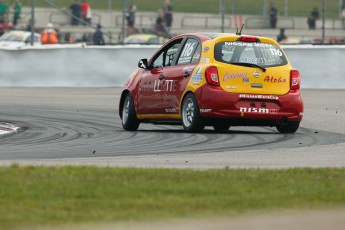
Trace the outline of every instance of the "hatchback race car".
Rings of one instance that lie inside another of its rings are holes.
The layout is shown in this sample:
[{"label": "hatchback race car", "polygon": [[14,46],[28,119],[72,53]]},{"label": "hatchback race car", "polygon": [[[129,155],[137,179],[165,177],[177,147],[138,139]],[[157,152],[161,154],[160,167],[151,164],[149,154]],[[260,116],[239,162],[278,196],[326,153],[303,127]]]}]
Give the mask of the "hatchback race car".
[{"label": "hatchback race car", "polygon": [[140,123],[181,124],[186,132],[201,132],[205,126],[212,126],[217,131],[226,131],[232,126],[275,126],[280,133],[293,133],[297,131],[303,116],[303,103],[300,88],[300,72],[291,66],[281,47],[274,39],[237,34],[213,33],[190,33],[176,36],[163,45],[149,60],[141,59],[138,64],[139,69],[132,73],[121,94],[119,105],[119,114],[122,120],[122,125],[125,130],[134,131],[138,129]]}]

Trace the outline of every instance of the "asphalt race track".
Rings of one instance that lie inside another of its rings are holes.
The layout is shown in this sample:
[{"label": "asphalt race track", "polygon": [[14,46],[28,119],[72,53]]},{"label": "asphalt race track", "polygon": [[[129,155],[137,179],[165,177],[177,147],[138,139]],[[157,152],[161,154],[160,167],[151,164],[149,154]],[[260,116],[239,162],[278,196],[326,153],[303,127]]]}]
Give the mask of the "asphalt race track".
[{"label": "asphalt race track", "polygon": [[21,127],[18,133],[0,136],[0,163],[5,164],[17,163],[28,164],[85,164],[118,166],[207,168],[238,167],[276,168],[295,167],[312,167],[345,166],[345,102],[342,98],[345,90],[303,90],[305,105],[304,119],[299,130],[296,134],[279,134],[274,127],[231,127],[228,132],[215,133],[210,126],[201,134],[190,134],[183,131],[182,126],[162,126],[147,124],[141,124],[137,132],[123,131],[117,109],[120,92],[120,88],[0,88],[0,122],[12,123]]}]

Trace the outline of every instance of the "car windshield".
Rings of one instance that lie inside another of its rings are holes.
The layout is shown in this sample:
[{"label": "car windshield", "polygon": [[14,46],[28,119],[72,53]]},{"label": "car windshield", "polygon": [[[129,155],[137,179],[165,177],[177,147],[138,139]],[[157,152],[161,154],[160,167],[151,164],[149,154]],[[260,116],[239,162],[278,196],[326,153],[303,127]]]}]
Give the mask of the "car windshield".
[{"label": "car windshield", "polygon": [[234,64],[242,64],[246,63],[253,64],[257,65],[261,67],[266,67],[281,66],[287,64],[287,60],[282,50],[277,46],[273,44],[268,43],[252,42],[245,42],[237,41],[235,42],[221,42],[215,45],[215,50],[214,56],[217,61],[225,63]]}]

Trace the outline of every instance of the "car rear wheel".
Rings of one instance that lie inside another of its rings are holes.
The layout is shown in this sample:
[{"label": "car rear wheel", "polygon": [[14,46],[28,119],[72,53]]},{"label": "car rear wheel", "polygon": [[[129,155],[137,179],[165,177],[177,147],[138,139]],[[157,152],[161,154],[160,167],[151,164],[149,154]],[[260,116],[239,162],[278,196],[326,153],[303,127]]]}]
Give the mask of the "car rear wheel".
[{"label": "car rear wheel", "polygon": [[215,131],[220,132],[228,131],[230,127],[230,126],[229,124],[217,123],[218,124],[214,124],[213,127]]},{"label": "car rear wheel", "polygon": [[182,123],[185,131],[190,132],[199,132],[203,130],[205,126],[204,125],[200,115],[199,109],[195,96],[192,94],[188,94],[184,99],[182,103]]},{"label": "car rear wheel", "polygon": [[136,116],[136,114],[132,97],[130,93],[129,92],[126,96],[123,106],[122,111],[122,125],[125,130],[132,131],[136,131],[138,128],[140,123]]},{"label": "car rear wheel", "polygon": [[279,125],[276,126],[277,130],[281,133],[294,133],[298,130],[300,122],[301,121],[289,121],[285,124]]}]

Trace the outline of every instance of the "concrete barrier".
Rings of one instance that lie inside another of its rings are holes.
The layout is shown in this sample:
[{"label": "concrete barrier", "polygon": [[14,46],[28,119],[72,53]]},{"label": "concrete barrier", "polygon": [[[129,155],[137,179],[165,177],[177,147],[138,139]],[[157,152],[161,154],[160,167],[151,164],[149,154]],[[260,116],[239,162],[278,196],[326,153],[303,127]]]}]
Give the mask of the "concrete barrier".
[{"label": "concrete barrier", "polygon": [[0,86],[5,87],[109,87],[122,86],[132,71],[136,70],[139,59],[152,56],[157,47],[140,47],[136,46],[116,47],[79,47],[69,48],[63,46],[59,48],[29,49],[17,50],[0,50],[0,58],[1,62],[0,73]]},{"label": "concrete barrier", "polygon": [[292,66],[300,71],[302,82],[302,88],[329,89],[344,89],[345,87],[344,61],[345,53],[345,46],[287,46],[289,47],[284,47],[284,49]]},{"label": "concrete barrier", "polygon": [[[125,83],[132,71],[136,69],[139,59],[151,57],[153,53],[157,50],[158,46],[106,46],[102,47],[88,46],[82,46],[70,48],[66,46],[56,47],[51,47],[47,46],[43,48],[32,49],[10,50],[0,49],[0,87],[117,87],[121,86]],[[284,49],[290,61],[294,67],[300,71],[302,79],[302,88],[345,89],[344,61],[345,53],[345,46],[286,46]]]}]

